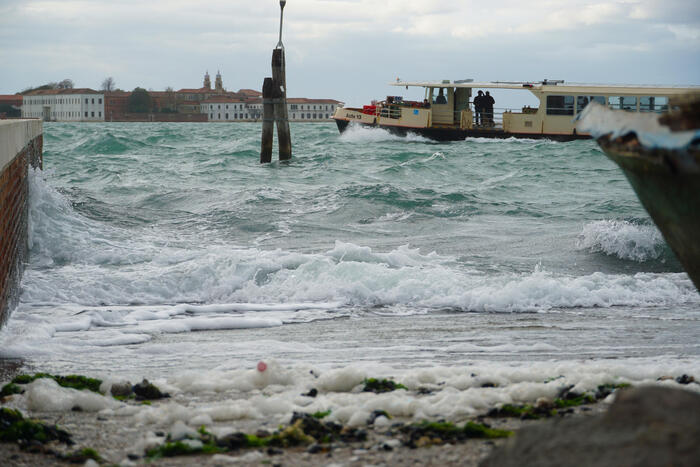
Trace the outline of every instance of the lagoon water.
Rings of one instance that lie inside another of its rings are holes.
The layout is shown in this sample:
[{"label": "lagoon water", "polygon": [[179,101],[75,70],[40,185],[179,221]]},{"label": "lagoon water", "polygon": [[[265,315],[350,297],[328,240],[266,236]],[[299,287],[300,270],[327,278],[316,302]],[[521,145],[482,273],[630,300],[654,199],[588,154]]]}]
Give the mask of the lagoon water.
[{"label": "lagoon water", "polygon": [[[700,296],[634,195],[621,171],[590,141],[562,142],[472,139],[441,144],[418,137],[397,138],[381,130],[354,129],[340,136],[333,124],[291,124],[295,156],[291,162],[259,165],[259,124],[84,124],[46,123],[44,172],[32,174],[30,189],[30,260],[22,281],[20,303],[0,335],[0,358],[18,359],[27,371],[162,379],[168,386],[191,391],[241,387],[221,381],[251,376],[257,362],[264,359],[285,376],[274,381],[311,387],[319,374],[330,375],[324,387],[349,390],[365,376],[395,376],[414,388],[422,384],[448,387],[476,407],[486,393],[465,393],[489,379],[503,389],[499,401],[525,399],[552,392],[546,383],[559,377],[585,388],[607,381],[653,381],[661,375],[700,374]],[[299,394],[295,385],[286,401]]]}]

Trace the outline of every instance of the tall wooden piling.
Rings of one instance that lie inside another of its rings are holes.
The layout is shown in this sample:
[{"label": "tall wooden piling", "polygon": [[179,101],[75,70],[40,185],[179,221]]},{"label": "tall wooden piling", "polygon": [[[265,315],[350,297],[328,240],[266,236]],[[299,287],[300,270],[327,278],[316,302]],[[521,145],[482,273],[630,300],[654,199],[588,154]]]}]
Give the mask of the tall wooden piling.
[{"label": "tall wooden piling", "polygon": [[279,150],[279,160],[289,160],[292,156],[292,149],[287,107],[286,92],[285,59],[284,48],[277,48],[273,50],[272,59],[272,77],[275,89],[275,94],[279,96],[275,101],[274,107],[275,118],[277,126],[277,131]]},{"label": "tall wooden piling", "polygon": [[284,47],[282,41],[283,10],[287,0],[280,0],[281,13],[280,20],[280,32],[279,41],[272,55],[272,78],[265,78],[263,85],[263,120],[260,163],[271,163],[273,140],[273,123],[277,124],[277,129],[279,152],[279,160],[289,160],[292,156],[292,147],[288,116],[286,94],[286,80]]},{"label": "tall wooden piling", "polygon": [[274,103],[273,102],[274,86],[273,79],[268,77],[264,79],[263,87],[262,91],[263,95],[263,117],[260,160],[260,163],[270,163],[272,158],[273,138],[273,127],[275,119]]}]

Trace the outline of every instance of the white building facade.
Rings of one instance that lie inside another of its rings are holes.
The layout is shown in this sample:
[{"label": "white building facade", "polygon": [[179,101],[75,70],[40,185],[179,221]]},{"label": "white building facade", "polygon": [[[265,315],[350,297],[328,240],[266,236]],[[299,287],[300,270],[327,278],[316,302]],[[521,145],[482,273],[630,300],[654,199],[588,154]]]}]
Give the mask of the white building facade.
[{"label": "white building facade", "polygon": [[22,118],[37,118],[47,121],[104,121],[104,94],[90,89],[52,89],[32,92],[23,96]]},{"label": "white building facade", "polygon": [[208,120],[213,122],[228,121],[254,121],[260,118],[256,116],[257,114],[257,109],[253,108],[251,104],[244,101],[224,98],[214,98],[203,101],[200,106],[201,112],[208,115]]},{"label": "white building facade", "polygon": [[[263,108],[262,101],[258,99],[245,101],[222,98],[212,98],[201,103],[201,112],[208,115],[208,121],[215,122],[256,121],[262,119]],[[288,117],[290,121],[303,122],[319,122],[330,121],[336,109],[341,103],[335,100],[324,99],[289,98],[287,102]]]}]

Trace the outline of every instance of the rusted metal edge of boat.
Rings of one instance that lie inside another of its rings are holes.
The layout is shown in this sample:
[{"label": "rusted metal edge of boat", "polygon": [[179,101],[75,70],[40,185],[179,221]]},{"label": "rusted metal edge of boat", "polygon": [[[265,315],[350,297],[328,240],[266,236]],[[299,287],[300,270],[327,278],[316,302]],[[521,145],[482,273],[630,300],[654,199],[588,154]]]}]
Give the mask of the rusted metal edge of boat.
[{"label": "rusted metal edge of boat", "polygon": [[673,98],[669,104],[675,109],[662,117],[650,115],[632,122],[626,113],[612,111],[601,106],[588,110],[581,115],[579,127],[592,133],[601,148],[610,159],[619,165],[643,205],[663,235],[667,243],[677,257],[696,287],[700,292],[700,92]]}]

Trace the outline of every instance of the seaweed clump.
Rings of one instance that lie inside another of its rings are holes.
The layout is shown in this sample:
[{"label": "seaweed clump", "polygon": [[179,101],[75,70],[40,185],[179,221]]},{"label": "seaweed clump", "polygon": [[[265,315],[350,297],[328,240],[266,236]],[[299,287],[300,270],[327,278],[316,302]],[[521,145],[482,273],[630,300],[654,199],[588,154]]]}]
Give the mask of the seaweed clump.
[{"label": "seaweed clump", "polygon": [[89,460],[93,460],[99,463],[105,462],[104,460],[95,449],[89,448],[85,448],[71,453],[58,455],[59,458],[68,462],[76,464],[82,464]]},{"label": "seaweed clump", "polygon": [[53,379],[60,386],[80,390],[86,389],[99,394],[99,389],[102,383],[102,380],[79,375],[69,375],[63,376],[57,375],[53,375],[46,373],[37,373],[33,375],[24,374],[16,376],[11,382],[3,386],[0,392],[0,396],[22,393],[23,389],[18,385],[26,385],[38,379],[45,378]]},{"label": "seaweed clump", "polygon": [[289,425],[285,427],[281,427],[275,432],[271,434],[247,434],[240,431],[218,438],[201,427],[196,436],[176,441],[168,438],[165,444],[146,451],[146,458],[151,460],[166,457],[200,454],[211,454],[227,452],[251,448],[286,448],[319,443],[327,444],[337,440],[348,442],[363,441],[367,439],[367,434],[365,430],[354,428],[346,428],[339,424],[331,422],[322,422],[311,414],[294,413]]},{"label": "seaweed clump", "polygon": [[[0,390],[0,397],[5,397],[14,394],[20,394],[24,392],[23,385],[29,384],[38,379],[45,378],[53,379],[59,386],[79,390],[88,390],[99,394],[103,380],[79,375],[68,375],[64,376],[45,373],[37,373],[33,375],[25,374],[16,376],[11,382],[3,386]],[[143,401],[156,400],[171,397],[168,393],[162,391],[152,383],[145,379],[141,382],[133,386],[129,383],[118,386],[118,391],[115,391],[115,385],[112,389],[112,396],[116,399],[121,401],[132,400]]]},{"label": "seaweed clump", "polygon": [[363,392],[383,393],[401,389],[407,390],[407,387],[400,383],[397,383],[392,380],[388,379],[366,378],[364,382]]},{"label": "seaweed clump", "polygon": [[69,433],[55,426],[51,426],[39,421],[27,419],[17,410],[5,408],[0,408],[0,442],[12,442],[16,443],[23,449],[29,446],[46,444],[51,441],[57,441],[69,445],[74,444]]},{"label": "seaweed clump", "polygon": [[521,405],[513,404],[505,404],[499,407],[493,408],[487,412],[486,417],[507,417],[520,418],[524,420],[546,418],[571,412],[574,407],[594,403],[605,398],[616,390],[631,386],[625,382],[618,384],[607,384],[599,385],[594,394],[581,394],[571,391],[572,386],[565,387],[560,392],[558,397],[552,401],[539,402],[534,405],[525,404]]},{"label": "seaweed clump", "polygon": [[481,424],[473,422],[467,422],[464,426],[460,426],[446,422],[423,422],[418,424],[413,424],[402,427],[400,431],[405,435],[404,444],[412,448],[442,444],[446,442],[463,441],[474,438],[483,439],[492,439],[503,438],[511,436],[514,432],[507,430],[495,429],[485,424]]},{"label": "seaweed clump", "polygon": [[536,405],[536,406],[525,404],[527,405],[504,404],[503,406],[491,409],[487,414],[488,417],[519,418],[524,420],[546,418],[556,415],[557,411],[547,405]]}]

